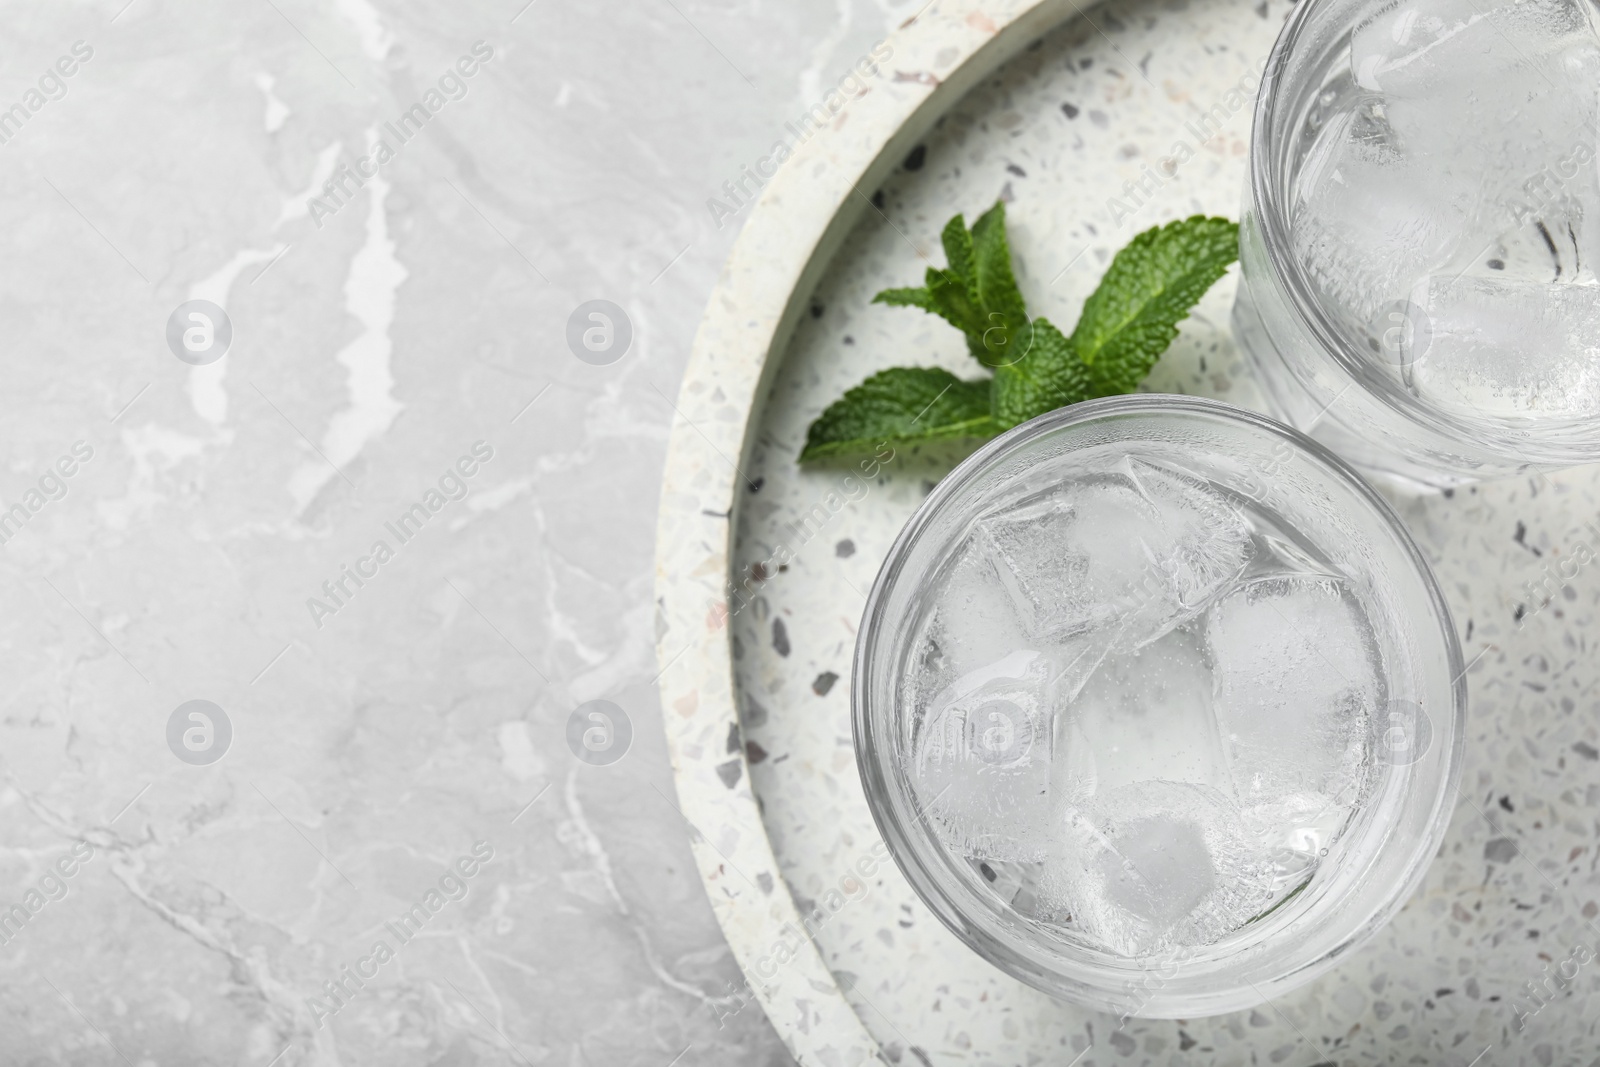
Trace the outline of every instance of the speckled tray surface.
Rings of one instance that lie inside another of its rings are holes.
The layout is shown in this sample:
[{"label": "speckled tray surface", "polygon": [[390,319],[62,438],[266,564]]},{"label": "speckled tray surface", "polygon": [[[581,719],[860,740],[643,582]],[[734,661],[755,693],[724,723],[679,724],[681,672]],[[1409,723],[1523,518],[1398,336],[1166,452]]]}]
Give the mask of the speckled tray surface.
[{"label": "speckled tray surface", "polygon": [[[1424,497],[1391,497],[1436,566],[1471,662],[1467,765],[1451,830],[1423,885],[1394,923],[1328,976],[1267,1006],[1240,1014],[1178,1022],[1117,1019],[1056,1002],[998,972],[966,949],[925,909],[884,855],[859,783],[850,735],[849,668],[865,594],[894,538],[949,462],[904,451],[866,483],[794,463],[808,422],[843,390],[877,369],[909,362],[971,373],[960,337],[930,316],[868,304],[877,289],[919,280],[945,218],[1006,198],[1021,284],[1033,310],[1069,325],[1113,252],[1142,228],[1199,211],[1237,217],[1256,74],[1289,8],[1282,0],[1125,0],[1083,13],[1070,3],[938,4],[899,36],[885,75],[768,187],[713,301],[680,400],[660,530],[663,693],[679,788],[713,904],[750,983],[732,995],[760,1002],[802,1063],[852,1064],[881,1053],[890,1063],[1599,1065],[1600,735],[1596,705],[1600,470],[1589,468]],[[1210,292],[1147,386],[1260,407],[1262,402],[1227,332],[1233,277]],[[754,601],[729,616],[728,578],[757,578]],[[1178,162],[1173,178],[1152,179],[1165,158]]]}]

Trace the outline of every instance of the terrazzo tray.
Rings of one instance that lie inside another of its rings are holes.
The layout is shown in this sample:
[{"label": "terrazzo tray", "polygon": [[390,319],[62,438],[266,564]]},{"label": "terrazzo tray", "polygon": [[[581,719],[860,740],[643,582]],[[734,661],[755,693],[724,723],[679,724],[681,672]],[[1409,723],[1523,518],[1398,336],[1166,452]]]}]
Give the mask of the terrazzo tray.
[{"label": "terrazzo tray", "polygon": [[[893,538],[952,460],[905,449],[867,480],[795,464],[808,422],[847,387],[891,364],[939,365],[969,376],[974,369],[956,332],[912,310],[869,305],[880,287],[917,283],[926,265],[942,262],[937,233],[947,217],[1006,199],[1020,282],[1033,310],[1069,327],[1112,254],[1143,228],[1197,212],[1238,216],[1256,75],[1290,7],[1282,0],[1126,0],[1083,10],[1069,0],[939,0],[892,37],[879,75],[783,166],[753,209],[704,317],[677,405],[658,528],[657,580],[662,703],[679,796],[708,896],[747,981],[718,999],[717,1011],[764,1010],[802,1064],[846,1067],[876,1059],[895,1064],[1255,1064],[1600,1065],[1600,839],[1600,729],[1597,725],[1600,472],[1587,468],[1395,502],[1440,573],[1471,667],[1466,770],[1449,834],[1423,885],[1389,928],[1321,980],[1249,1013],[1183,1021],[1120,1020],[1054,1001],[996,971],[960,944],[916,898],[884,851],[863,798],[851,743],[848,670],[865,595]],[[1262,405],[1226,329],[1235,283],[1231,275],[1209,293],[1146,387]]]}]

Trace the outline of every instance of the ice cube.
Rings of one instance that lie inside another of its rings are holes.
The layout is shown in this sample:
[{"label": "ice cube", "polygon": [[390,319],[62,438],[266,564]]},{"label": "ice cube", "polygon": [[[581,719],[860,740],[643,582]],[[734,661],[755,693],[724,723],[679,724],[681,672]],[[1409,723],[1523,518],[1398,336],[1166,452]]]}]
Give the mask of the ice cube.
[{"label": "ice cube", "polygon": [[[1281,803],[1293,795],[1318,795],[1347,806],[1360,799],[1371,720],[1385,692],[1375,637],[1357,597],[1342,578],[1297,575],[1248,581],[1218,601],[1206,615],[1205,634],[1217,683],[1215,709],[1222,736],[1221,744],[1241,806],[1247,810]],[[1257,830],[1269,829],[1270,808],[1262,808]]]},{"label": "ice cube", "polygon": [[1319,184],[1305,188],[1304,201],[1292,227],[1291,239],[1296,255],[1352,331],[1366,332],[1385,307],[1407,296],[1418,278],[1448,260],[1456,251],[1477,205],[1476,186],[1440,176],[1428,160],[1385,158],[1371,147],[1349,140],[1326,166]]},{"label": "ice cube", "polygon": [[1448,195],[1452,208],[1460,207],[1463,179],[1477,206],[1469,205],[1468,246],[1457,250],[1470,260],[1499,232],[1527,215],[1528,183],[1543,172],[1561,171],[1577,198],[1550,220],[1554,231],[1580,227],[1584,201],[1594,209],[1595,168],[1572,162],[1584,148],[1592,161],[1600,96],[1600,40],[1590,23],[1585,0],[1522,0],[1489,8],[1471,0],[1405,0],[1354,33],[1351,63],[1364,87],[1381,91],[1382,109],[1408,158],[1421,164]]},{"label": "ice cube", "polygon": [[[1473,75],[1475,87],[1417,99],[1393,98],[1386,102],[1387,115],[1405,144],[1408,157],[1432,173],[1441,190],[1449,190],[1451,209],[1465,209],[1461,241],[1440,267],[1454,273],[1475,269],[1489,259],[1500,259],[1515,273],[1522,258],[1535,268],[1547,268],[1561,243],[1575,246],[1562,255],[1568,281],[1586,266],[1600,238],[1600,176],[1594,164],[1600,108],[1600,41],[1534,67],[1518,63],[1504,70],[1479,66]],[[1531,255],[1520,255],[1518,243]],[[1492,93],[1480,86],[1494,84]]]},{"label": "ice cube", "polygon": [[[1595,166],[1597,131],[1600,121],[1596,87],[1600,85],[1600,49],[1588,55],[1581,76],[1563,85],[1567,93],[1477,124],[1485,133],[1464,150],[1466,159],[1478,161],[1474,171],[1481,181],[1479,203],[1470,225],[1471,237],[1448,267],[1455,272],[1473,271],[1492,259],[1501,260],[1498,270],[1539,280],[1594,281],[1594,261],[1600,251],[1600,172]],[[1531,78],[1522,90],[1532,97],[1536,87]]]},{"label": "ice cube", "polygon": [[1051,918],[1115,952],[1129,956],[1145,956],[1172,946],[1211,944],[1259,914],[1270,904],[1279,872],[1271,857],[1251,844],[1240,832],[1238,807],[1228,795],[1203,785],[1153,781],[1122,786],[1066,811],[1059,846],[1052,851],[1039,882],[1040,899]]},{"label": "ice cube", "polygon": [[1450,42],[1488,16],[1466,0],[1397,0],[1357,27],[1351,34],[1350,71],[1357,85],[1372,92],[1399,93],[1423,91],[1453,73],[1443,60],[1450,58]]},{"label": "ice cube", "polygon": [[936,650],[930,666],[935,670],[937,687],[942,689],[956,679],[995,662],[1018,650],[1038,649],[1039,645],[1025,634],[1010,597],[1001,584],[997,564],[983,544],[969,541],[961,550],[942,578],[942,592],[928,635]]},{"label": "ice cube", "polygon": [[1121,471],[1082,481],[979,523],[973,537],[985,546],[1029,636],[1059,640],[1101,630],[1109,647],[1113,630],[1120,639],[1145,640],[1160,634],[1241,571],[1250,551],[1248,525],[1221,498],[1174,474],[1148,465],[1125,465]]},{"label": "ice cube", "polygon": [[1426,315],[1427,336],[1410,366],[1411,384],[1418,394],[1443,408],[1500,418],[1591,419],[1600,415],[1600,285],[1520,282],[1489,277],[1448,277],[1435,275],[1420,287],[1414,300]]},{"label": "ice cube", "polygon": [[1213,675],[1203,642],[1191,633],[1177,629],[1138,650],[1107,656],[1076,697],[1062,704],[1057,714],[1054,783],[1058,795],[1078,802],[1137,783],[1158,780],[1206,785],[1227,793],[1231,788],[1213,710]]},{"label": "ice cube", "polygon": [[1251,526],[1237,508],[1197,475],[1129,457],[1124,467],[1137,489],[1159,514],[1163,531],[1168,537],[1162,568],[1171,582],[1179,606],[1187,611],[1201,607],[1243,571],[1252,553]]},{"label": "ice cube", "polygon": [[999,579],[1010,596],[1026,631],[1035,635],[1070,635],[1110,618],[1116,610],[1112,602],[1136,592],[1148,574],[1150,553],[1144,545],[1156,528],[1156,516],[1146,502],[1127,483],[1105,480],[1075,484],[978,523],[974,536],[995,563]]},{"label": "ice cube", "polygon": [[973,858],[1018,861],[1043,858],[1051,826],[1049,792],[1052,741],[1049,710],[1053,662],[1036,651],[1015,651],[995,663],[967,673],[934,700],[913,736],[911,775],[917,800],[953,851]]},{"label": "ice cube", "polygon": [[1492,6],[1473,0],[1400,0],[1377,13],[1351,33],[1350,72],[1359,87],[1393,98],[1436,96],[1446,92],[1464,96],[1481,87],[1486,95],[1499,94],[1502,87],[1491,79],[1516,70],[1532,70],[1560,63],[1564,57],[1594,37],[1584,0],[1523,0]]}]

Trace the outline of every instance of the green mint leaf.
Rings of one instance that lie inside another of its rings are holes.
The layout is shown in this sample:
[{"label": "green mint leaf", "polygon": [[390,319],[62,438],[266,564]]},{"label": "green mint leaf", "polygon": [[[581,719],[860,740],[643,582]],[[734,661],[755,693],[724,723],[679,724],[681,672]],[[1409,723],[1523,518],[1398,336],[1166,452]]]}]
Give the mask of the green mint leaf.
[{"label": "green mint leaf", "polygon": [[1092,395],[1089,368],[1081,361],[1069,340],[1049,321],[1041,317],[1032,322],[1031,346],[1017,363],[995,367],[992,402],[992,413],[998,429],[1003,431],[1049,411],[1088,399]]},{"label": "green mint leaf", "polygon": [[948,271],[971,289],[973,266],[973,239],[965,224],[964,215],[958,214],[948,221],[940,238],[948,261]]},{"label": "green mint leaf", "polygon": [[921,308],[926,311],[937,313],[930,290],[924,287],[900,288],[884,290],[874,296],[873,302],[894,306],[905,306]]},{"label": "green mint leaf", "polygon": [[950,272],[929,268],[926,273],[926,287],[931,296],[935,312],[966,335],[970,349],[976,337],[981,344],[981,312],[974,303],[968,284]]},{"label": "green mint leaf", "polygon": [[945,370],[932,368],[892,368],[871,376],[828,407],[809,427],[806,444],[799,458],[804,462],[839,456],[871,455],[884,443],[910,443],[992,437],[998,430],[991,415],[991,384],[988,380],[964,381]]},{"label": "green mint leaf", "polygon": [[940,235],[949,266],[927,270],[923,289],[888,289],[874,296],[874,303],[917,307],[941,317],[964,333],[970,353],[987,367],[1015,362],[1014,352],[1027,347],[1028,318],[1025,303],[1014,278],[1005,226],[1004,203],[999,201],[968,230],[962,214],[951,218]]},{"label": "green mint leaf", "polygon": [[1028,319],[1025,303],[1014,277],[1005,222],[1005,206],[1002,200],[978,219],[971,231],[973,254],[972,281],[982,318],[978,345],[972,353],[988,367],[1017,362],[1016,352],[1025,348]]},{"label": "green mint leaf", "polygon": [[973,326],[979,318],[972,307],[965,283],[945,271],[930,267],[927,271],[925,287],[916,288],[898,288],[881,291],[873,297],[873,302],[893,306],[915,307],[941,317],[970,338],[974,335]]},{"label": "green mint leaf", "polygon": [[1133,392],[1177,335],[1177,326],[1210,287],[1221,278],[1238,254],[1238,224],[1225,219],[1196,216],[1143,232],[1117,254],[1096,292],[1088,298],[1071,339],[1072,346],[1089,369],[1094,396]]}]

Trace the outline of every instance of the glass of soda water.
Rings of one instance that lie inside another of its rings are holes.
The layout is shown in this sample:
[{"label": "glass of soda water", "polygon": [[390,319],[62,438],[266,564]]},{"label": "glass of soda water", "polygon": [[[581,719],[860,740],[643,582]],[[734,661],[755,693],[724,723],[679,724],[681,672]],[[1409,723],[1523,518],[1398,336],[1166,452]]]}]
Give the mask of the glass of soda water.
[{"label": "glass of soda water", "polygon": [[1596,156],[1600,37],[1591,0],[1308,0],[1295,7],[1269,59],[1257,103],[1241,239],[1242,280],[1234,314],[1235,333],[1266,386],[1278,414],[1364,467],[1434,486],[1600,460],[1600,173]]},{"label": "glass of soda water", "polygon": [[1389,921],[1419,882],[1447,827],[1461,761],[1466,673],[1448,609],[1425,560],[1391,508],[1338,458],[1294,429],[1223,403],[1186,397],[1143,395],[1092,401],[1042,416],[985,445],[936,487],[894,544],[870,595],[856,651],[852,700],[857,758],[870,808],[901,870],[932,911],[969,946],[1004,971],[1051,994],[1122,1015],[1187,1018],[1247,1008],[1313,978]]}]

